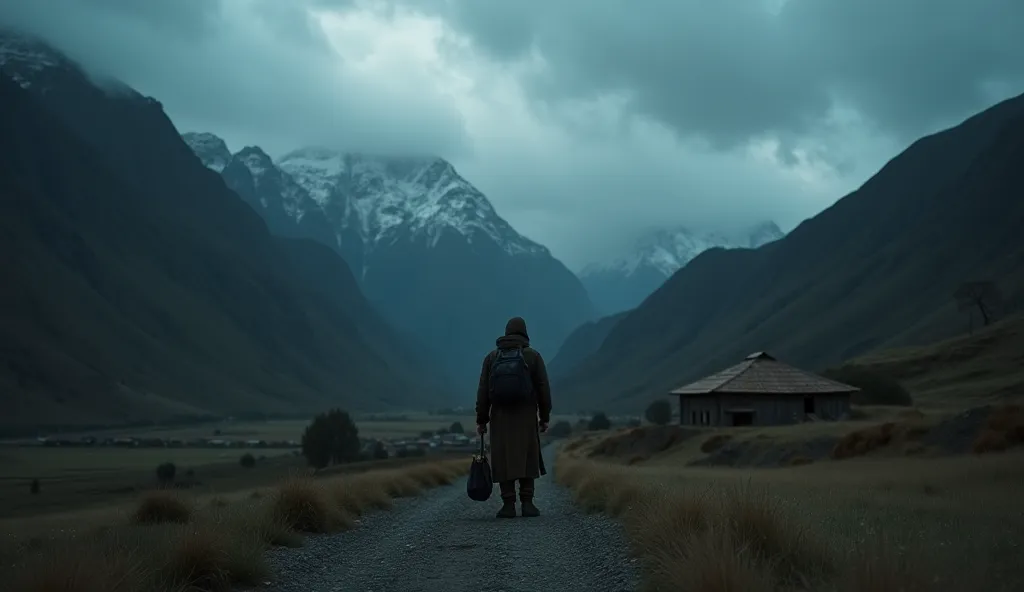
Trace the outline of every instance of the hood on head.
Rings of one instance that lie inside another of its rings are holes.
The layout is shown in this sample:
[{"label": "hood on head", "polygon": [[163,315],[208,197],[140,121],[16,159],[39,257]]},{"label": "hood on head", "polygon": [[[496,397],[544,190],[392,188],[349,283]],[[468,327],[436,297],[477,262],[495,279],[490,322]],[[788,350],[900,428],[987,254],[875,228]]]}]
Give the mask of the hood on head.
[{"label": "hood on head", "polygon": [[524,319],[520,317],[512,317],[507,323],[505,329],[505,336],[519,335],[528,340],[529,336],[527,330],[526,324]]},{"label": "hood on head", "polygon": [[528,347],[530,344],[525,321],[520,317],[514,317],[507,322],[504,336],[497,338],[496,343],[497,347],[502,348]]}]

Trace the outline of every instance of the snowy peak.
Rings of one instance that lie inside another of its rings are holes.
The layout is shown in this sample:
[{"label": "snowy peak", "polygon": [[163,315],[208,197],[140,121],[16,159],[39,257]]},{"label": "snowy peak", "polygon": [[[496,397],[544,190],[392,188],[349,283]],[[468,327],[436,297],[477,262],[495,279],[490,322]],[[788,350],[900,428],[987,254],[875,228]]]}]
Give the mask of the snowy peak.
[{"label": "snowy peak", "polygon": [[59,88],[70,80],[77,81],[84,81],[111,97],[134,99],[145,98],[121,81],[89,71],[57,49],[40,38],[0,26],[0,71],[11,78],[23,88],[43,93]]},{"label": "snowy peak", "polygon": [[14,31],[0,28],[0,69],[24,88],[28,88],[39,81],[46,71],[56,69],[79,69],[76,65],[68,58],[39,39]]},{"label": "snowy peak", "polygon": [[390,244],[402,237],[425,240],[428,246],[434,246],[448,233],[459,235],[467,242],[492,241],[510,255],[549,255],[548,250],[521,235],[499,216],[485,196],[457,173],[450,163],[438,157],[384,157],[353,153],[343,153],[319,147],[309,147],[289,153],[278,160],[277,165],[292,176],[323,207],[344,211],[339,223],[346,228],[356,228],[365,244],[372,249],[379,244]]},{"label": "snowy peak", "polygon": [[665,277],[670,276],[695,257],[705,250],[716,247],[735,248],[756,248],[783,237],[783,233],[774,222],[768,221],[746,228],[729,232],[698,232],[682,227],[659,229],[637,241],[634,251],[629,255],[609,263],[588,265],[581,272],[581,276],[612,273],[629,277],[643,269],[652,270]]},{"label": "snowy peak", "polygon": [[212,133],[200,132],[188,132],[181,135],[184,141],[200,159],[204,165],[218,172],[222,172],[231,160],[232,156],[225,141]]}]

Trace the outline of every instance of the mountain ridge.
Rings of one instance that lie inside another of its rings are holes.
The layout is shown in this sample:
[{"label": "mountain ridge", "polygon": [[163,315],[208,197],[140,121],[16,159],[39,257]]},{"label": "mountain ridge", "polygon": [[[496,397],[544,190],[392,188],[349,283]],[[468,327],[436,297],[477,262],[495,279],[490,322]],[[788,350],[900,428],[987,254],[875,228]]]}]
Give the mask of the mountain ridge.
[{"label": "mountain ridge", "polygon": [[[454,352],[446,367],[469,383],[479,371],[479,358],[511,316],[525,316],[538,347],[553,352],[576,325],[593,317],[593,308],[581,283],[547,248],[521,235],[497,213],[487,197],[461,176],[450,163],[440,157],[382,157],[311,146],[290,151],[269,164],[264,151],[248,146],[234,154],[220,173],[228,185],[267,220],[276,233],[309,237],[330,246],[345,258],[356,274],[365,293],[393,324],[407,332],[449,336],[447,342]],[[215,135],[207,132],[182,135],[203,162],[214,166],[223,161],[226,144]],[[296,186],[294,202],[305,205],[289,210],[281,205],[285,186]],[[295,228],[299,212],[316,230]],[[260,193],[261,180],[270,177],[280,180],[265,184],[274,195]],[[246,155],[260,154],[258,163],[246,162]],[[509,299],[504,294],[525,293],[524,297]]]},{"label": "mountain ridge", "polygon": [[[363,296],[342,259],[309,241],[270,236],[265,222],[224,185],[219,176],[205,168],[182,140],[156,100],[134,93],[108,93],[75,67],[24,68],[24,62],[5,60],[0,53],[0,89],[5,107],[2,182],[5,189],[3,246],[5,283],[20,289],[4,291],[0,380],[5,400],[4,424],[114,423],[202,415],[314,412],[332,404],[370,410],[442,403],[441,388],[407,374],[418,362],[394,363],[408,357],[402,337],[389,331]],[[296,266],[296,252],[310,259],[304,272]],[[5,49],[21,42],[0,34]]]},{"label": "mountain ridge", "polygon": [[581,270],[579,276],[596,306],[605,314],[613,314],[633,309],[652,293],[674,273],[703,251],[714,247],[733,248],[756,248],[784,237],[783,233],[773,221],[765,221],[757,224],[729,231],[694,231],[682,226],[665,227],[653,230],[636,241],[631,254],[603,263],[592,263]]},{"label": "mountain ridge", "polygon": [[610,408],[634,408],[682,383],[733,364],[751,351],[765,350],[791,363],[813,369],[835,364],[873,349],[933,341],[963,329],[951,296],[958,283],[981,277],[997,281],[1011,310],[1024,306],[1024,249],[1017,230],[1024,221],[1024,206],[1015,197],[1024,191],[1024,175],[1015,164],[1024,158],[1024,95],[1002,102],[949,129],[919,139],[886,164],[864,184],[816,216],[801,223],[785,237],[755,250],[708,249],[693,259],[639,306],[614,326],[600,348],[557,385],[570,402],[595,401]]}]

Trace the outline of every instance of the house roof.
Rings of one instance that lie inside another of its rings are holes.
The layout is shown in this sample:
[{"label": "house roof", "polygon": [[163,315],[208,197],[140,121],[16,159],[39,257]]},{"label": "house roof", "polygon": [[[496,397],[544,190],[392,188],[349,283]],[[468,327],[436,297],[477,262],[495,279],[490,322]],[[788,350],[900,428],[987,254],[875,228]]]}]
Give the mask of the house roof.
[{"label": "house roof", "polygon": [[692,395],[717,393],[756,394],[798,394],[853,393],[860,389],[794,367],[778,361],[766,352],[755,352],[746,357],[744,361],[726,369],[671,391],[673,395]]}]

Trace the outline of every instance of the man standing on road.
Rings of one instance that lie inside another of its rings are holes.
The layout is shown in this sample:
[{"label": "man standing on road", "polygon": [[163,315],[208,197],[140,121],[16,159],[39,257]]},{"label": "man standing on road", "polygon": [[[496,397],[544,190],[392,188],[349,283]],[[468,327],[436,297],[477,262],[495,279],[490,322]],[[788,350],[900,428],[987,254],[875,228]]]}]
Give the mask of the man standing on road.
[{"label": "man standing on road", "polygon": [[497,349],[488,353],[483,362],[476,401],[477,432],[482,439],[490,423],[491,464],[493,480],[499,483],[503,505],[496,516],[500,518],[512,518],[516,516],[515,500],[516,494],[515,483],[519,481],[519,493],[523,517],[535,517],[541,514],[533,502],[535,480],[546,473],[540,447],[540,433],[547,430],[550,419],[551,406],[550,389],[545,365],[540,353],[530,347],[525,320],[515,316],[507,322],[504,335],[496,340]]}]

